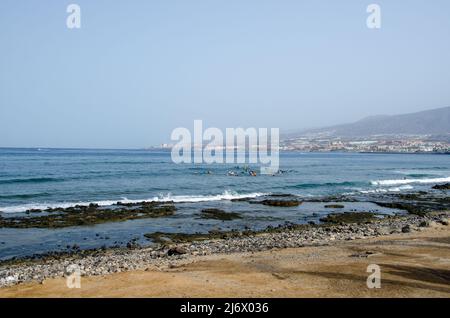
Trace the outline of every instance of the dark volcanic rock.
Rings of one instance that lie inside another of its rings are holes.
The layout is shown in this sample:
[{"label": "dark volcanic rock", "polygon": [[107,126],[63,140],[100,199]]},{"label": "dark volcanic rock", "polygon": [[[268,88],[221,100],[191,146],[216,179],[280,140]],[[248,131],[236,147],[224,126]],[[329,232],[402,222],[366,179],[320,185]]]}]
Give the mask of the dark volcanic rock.
[{"label": "dark volcanic rock", "polygon": [[226,212],[222,210],[214,208],[210,208],[208,209],[204,209],[200,212],[202,212],[201,218],[206,219],[213,219],[227,221],[236,219],[240,219],[241,217],[238,213],[232,212]]},{"label": "dark volcanic rock", "polygon": [[30,213],[40,213],[43,211],[40,209],[30,209],[25,212],[25,213],[29,214]]},{"label": "dark volcanic rock", "polygon": [[450,183],[446,183],[444,184],[438,184],[432,187],[432,189],[443,190],[450,190]]},{"label": "dark volcanic rock", "polygon": [[335,202],[356,202],[360,201],[356,198],[351,196],[339,195],[331,195],[329,196],[316,197],[310,198],[306,198],[302,200],[305,202],[324,203],[329,203],[331,204]]},{"label": "dark volcanic rock", "polygon": [[191,233],[193,234],[185,233],[173,233],[157,232],[144,234],[144,238],[145,237],[152,240],[157,243],[182,243],[207,240],[222,239],[233,237],[242,236],[241,232],[235,231],[224,232],[216,231],[211,231],[208,233]]},{"label": "dark volcanic rock", "polygon": [[266,200],[260,201],[261,204],[269,206],[284,207],[293,207],[298,206],[303,202],[296,200],[273,200],[270,199]]},{"label": "dark volcanic rock", "polygon": [[450,209],[450,197],[444,192],[436,192],[430,191],[429,193],[421,192],[402,194],[391,194],[382,196],[379,201],[370,201],[376,204],[384,207],[405,210],[409,213],[421,216],[423,216],[431,212],[440,211],[446,211]]},{"label": "dark volcanic rock", "polygon": [[422,206],[419,205],[415,203],[397,202],[373,202],[376,204],[383,207],[402,210],[406,210],[407,212],[411,214],[422,215],[426,214],[427,210]]},{"label": "dark volcanic rock", "polygon": [[253,199],[251,198],[235,198],[230,200],[232,201],[230,202],[247,202]]},{"label": "dark volcanic rock", "polygon": [[45,210],[45,212],[59,212],[46,215],[29,217],[16,217],[0,218],[0,228],[60,228],[74,226],[82,226],[98,224],[110,222],[116,222],[137,219],[162,217],[172,215],[176,209],[174,205],[169,202],[165,203],[157,202],[142,202],[140,205],[133,208],[118,208],[112,209],[99,207],[97,204],[91,204],[87,206],[78,205],[64,209],[65,208],[54,208]]},{"label": "dark volcanic rock", "polygon": [[346,206],[339,204],[329,204],[324,206],[326,208],[343,208]]},{"label": "dark volcanic rock", "polygon": [[187,253],[187,250],[181,247],[177,247],[179,246],[172,248],[168,250],[167,254],[168,256],[177,255],[182,255]]},{"label": "dark volcanic rock", "polygon": [[344,213],[336,213],[330,214],[325,217],[321,218],[320,221],[326,223],[332,223],[336,224],[343,223],[363,223],[368,222],[374,220],[375,216],[375,214],[374,213],[366,212],[346,212]]},{"label": "dark volcanic rock", "polygon": [[406,226],[402,227],[401,231],[403,232],[401,233],[409,233],[411,232],[411,228],[410,225],[404,225]]}]

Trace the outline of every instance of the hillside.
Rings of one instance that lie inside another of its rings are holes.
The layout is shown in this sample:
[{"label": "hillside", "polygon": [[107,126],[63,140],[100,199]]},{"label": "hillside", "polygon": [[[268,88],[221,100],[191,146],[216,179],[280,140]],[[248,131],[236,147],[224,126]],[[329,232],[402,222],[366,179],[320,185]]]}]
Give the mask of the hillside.
[{"label": "hillside", "polygon": [[376,135],[445,135],[450,133],[450,107],[441,108],[412,113],[397,115],[386,115],[370,116],[356,122],[317,129],[306,130],[295,133],[290,133],[289,137],[314,134],[333,136],[350,137],[360,137]]}]

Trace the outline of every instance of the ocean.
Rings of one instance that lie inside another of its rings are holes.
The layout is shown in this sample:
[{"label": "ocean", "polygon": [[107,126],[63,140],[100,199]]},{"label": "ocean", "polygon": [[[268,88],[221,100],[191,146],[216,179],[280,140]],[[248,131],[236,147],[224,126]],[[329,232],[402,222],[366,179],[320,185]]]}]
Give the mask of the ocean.
[{"label": "ocean", "polygon": [[[66,249],[68,245],[76,244],[83,248],[95,248],[101,246],[124,245],[132,238],[143,244],[152,244],[142,234],[160,231],[189,233],[248,228],[259,229],[288,222],[302,223],[317,219],[333,210],[324,208],[321,203],[306,202],[298,207],[280,208],[230,201],[235,198],[255,198],[270,194],[293,194],[305,199],[329,195],[369,195],[373,193],[396,193],[427,190],[436,183],[450,182],[450,161],[448,155],[420,154],[307,153],[285,152],[280,153],[280,168],[282,173],[272,176],[266,175],[250,176],[243,164],[213,165],[173,164],[168,151],[138,150],[26,149],[0,148],[0,215],[7,217],[13,215],[25,215],[25,210],[52,207],[66,207],[96,203],[102,206],[108,206],[117,202],[164,201],[174,201],[177,208],[176,214],[167,217],[106,223],[93,226],[82,226],[57,229],[24,229],[0,228],[0,260]],[[240,213],[243,218],[231,221],[207,220],[197,217],[202,208],[219,208],[227,211]],[[346,204],[346,209],[395,213],[400,211],[384,209],[369,203],[352,202]],[[259,172],[259,167],[250,165],[249,169]],[[235,172],[236,176],[228,176],[229,171]]]}]

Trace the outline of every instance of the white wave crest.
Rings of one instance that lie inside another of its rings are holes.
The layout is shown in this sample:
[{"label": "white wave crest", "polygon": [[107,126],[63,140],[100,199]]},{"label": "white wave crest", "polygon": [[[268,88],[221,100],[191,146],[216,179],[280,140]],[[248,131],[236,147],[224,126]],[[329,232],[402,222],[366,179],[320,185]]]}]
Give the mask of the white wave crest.
[{"label": "white wave crest", "polygon": [[385,188],[369,189],[354,189],[358,191],[343,193],[345,195],[353,195],[361,193],[364,194],[384,193],[389,192],[400,192],[404,190],[410,190],[414,188],[414,187],[409,185],[404,185],[404,186]]},{"label": "white wave crest", "polygon": [[85,202],[72,202],[50,203],[33,203],[14,206],[0,207],[0,211],[7,213],[17,213],[24,212],[31,209],[37,209],[44,210],[48,208],[69,208],[77,205],[82,206],[87,206],[92,203],[101,206],[110,206],[118,202],[127,203],[152,202],[169,202],[171,201],[179,203],[186,202],[202,202],[226,200],[249,198],[255,198],[261,196],[267,195],[270,193],[259,193],[239,194],[233,191],[225,191],[221,194],[213,195],[176,195],[168,194],[146,199],[131,200],[126,198],[124,198],[117,200],[108,200]]},{"label": "white wave crest", "polygon": [[413,189],[413,186],[407,185],[403,185],[405,186],[394,187],[388,188],[388,191],[393,192],[399,192],[403,190],[408,190]]},{"label": "white wave crest", "polygon": [[377,186],[393,186],[397,185],[414,184],[420,184],[437,183],[450,182],[450,177],[444,177],[442,178],[434,178],[412,179],[401,179],[385,180],[371,181],[371,184]]},{"label": "white wave crest", "polygon": [[228,200],[237,199],[250,198],[254,198],[265,195],[267,195],[270,193],[259,193],[239,194],[235,192],[231,191],[225,191],[221,194],[215,195],[207,195],[191,196],[187,195],[183,196],[184,195],[172,196],[171,194],[165,195],[167,196],[153,198],[152,201],[156,201],[165,202],[169,201],[178,202],[204,202],[211,201]]}]

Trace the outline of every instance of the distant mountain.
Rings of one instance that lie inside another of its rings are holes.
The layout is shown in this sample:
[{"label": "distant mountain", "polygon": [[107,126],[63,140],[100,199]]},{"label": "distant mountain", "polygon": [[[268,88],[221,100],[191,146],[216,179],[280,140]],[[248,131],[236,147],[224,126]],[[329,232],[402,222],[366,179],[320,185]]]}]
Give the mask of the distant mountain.
[{"label": "distant mountain", "polygon": [[398,115],[380,115],[367,117],[354,123],[338,125],[324,128],[307,130],[296,133],[290,133],[285,137],[296,137],[306,135],[317,135],[347,137],[363,137],[377,135],[445,135],[450,134],[450,107],[429,110],[413,113]]}]

